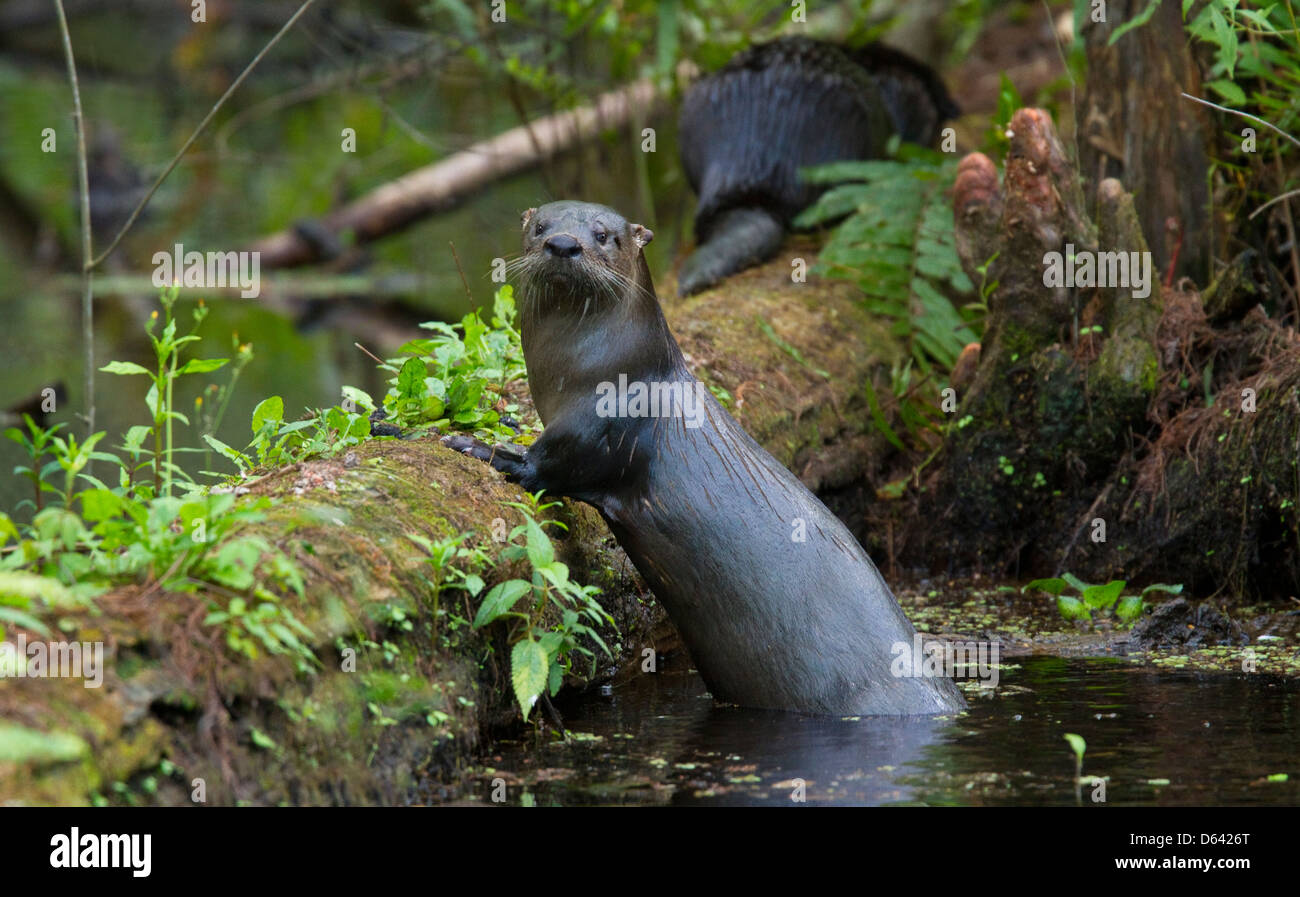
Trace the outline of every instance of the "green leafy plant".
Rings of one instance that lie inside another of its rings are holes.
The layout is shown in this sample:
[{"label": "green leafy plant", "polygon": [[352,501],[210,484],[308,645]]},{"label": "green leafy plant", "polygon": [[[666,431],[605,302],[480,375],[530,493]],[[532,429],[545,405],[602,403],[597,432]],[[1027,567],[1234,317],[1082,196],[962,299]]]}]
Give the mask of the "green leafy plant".
[{"label": "green leafy plant", "polygon": [[446,614],[449,618],[449,629],[454,630],[462,623],[453,615],[448,615],[441,606],[440,597],[444,590],[450,588],[462,589],[472,597],[478,597],[486,584],[479,572],[494,563],[487,551],[481,546],[469,546],[464,543],[474,535],[468,531],[458,535],[432,540],[418,533],[408,533],[408,538],[424,549],[428,555],[430,575],[427,581],[433,592],[433,617],[438,624]]},{"label": "green leafy plant", "polygon": [[[504,438],[526,443],[530,440],[501,422],[502,414],[518,413],[519,408],[505,393],[505,385],[525,376],[520,334],[514,326],[516,311],[511,286],[504,286],[496,292],[490,323],[485,323],[477,310],[465,316],[457,326],[434,321],[419,325],[435,333],[430,337],[413,340],[399,348],[400,357],[381,362],[380,367],[393,375],[381,405],[386,420],[403,429],[465,429],[486,438]],[[371,435],[370,415],[378,409],[374,401],[363,390],[344,386],[344,404],[310,411],[304,419],[286,422],[283,398],[274,395],[260,402],[252,414],[252,440],[241,450],[227,444],[209,432],[202,439],[246,475],[259,468],[279,467],[319,455],[329,455],[361,442]]]},{"label": "green leafy plant", "polygon": [[[174,309],[181,288],[174,286],[160,290],[160,300],[163,310],[163,325],[160,335],[153,334],[159,318],[157,311],[152,314],[145,328],[154,349],[156,369],[152,371],[134,362],[112,361],[99,370],[123,376],[142,375],[151,379],[151,386],[144,399],[152,415],[152,426],[143,431],[135,430],[127,436],[127,444],[135,455],[148,453],[153,470],[154,494],[171,496],[173,477],[178,476],[192,483],[192,478],[173,460],[178,449],[174,446],[173,421],[179,420],[189,426],[191,421],[182,413],[174,409],[174,383],[182,376],[214,372],[228,363],[229,359],[190,359],[180,364],[184,345],[200,340],[197,331],[209,312],[201,300],[192,311],[192,324],[189,332],[178,336]],[[150,433],[153,437],[154,445],[152,451],[142,449],[143,438]]]},{"label": "green leafy plant", "polygon": [[[1094,612],[1104,613],[1113,609],[1115,618],[1122,623],[1131,623],[1141,615],[1145,606],[1145,595],[1155,591],[1176,595],[1182,592],[1183,586],[1158,583],[1147,586],[1138,594],[1122,595],[1127,583],[1123,580],[1113,580],[1103,585],[1087,584],[1071,574],[1066,573],[1059,577],[1036,579],[1023,587],[1022,593],[1032,590],[1043,591],[1055,597],[1058,611],[1067,620],[1092,621]],[[1078,593],[1078,597],[1064,594],[1069,589]]]},{"label": "green leafy plant", "polygon": [[536,514],[559,503],[540,504],[540,492],[525,503],[506,503],[522,512],[526,522],[515,527],[508,536],[508,546],[500,556],[505,561],[527,559],[532,569],[531,580],[512,579],[496,584],[485,595],[472,624],[476,630],[500,620],[508,621],[511,650],[511,679],[515,695],[525,720],[542,693],[557,694],[566,674],[572,673],[575,655],[590,657],[594,673],[595,654],[582,641],[589,640],[611,657],[609,649],[594,627],[604,624],[613,625],[613,620],[601,607],[596,598],[600,589],[572,581],[567,565],[556,559],[553,544],[542,528],[546,523],[562,526],[558,521],[536,519]]},{"label": "green leafy plant", "polygon": [[[1261,208],[1295,189],[1295,144],[1293,136],[1300,127],[1300,105],[1295,102],[1296,88],[1300,81],[1300,23],[1292,0],[1266,4],[1248,4],[1242,0],[1209,0],[1199,3],[1183,0],[1181,6],[1185,35],[1196,49],[1204,49],[1202,83],[1210,95],[1249,120],[1228,119],[1220,150],[1212,161],[1213,167],[1233,189],[1225,192],[1230,208],[1213,213],[1246,226]],[[1162,0],[1150,0],[1138,15],[1111,33],[1112,44],[1131,28],[1146,26]],[[1246,127],[1253,133],[1251,151],[1242,153]],[[1080,0],[1076,0],[1076,22],[1080,14]],[[1293,278],[1300,278],[1300,268],[1291,272]]]},{"label": "green leafy plant", "polygon": [[434,321],[419,325],[434,332],[433,336],[409,341],[398,350],[402,357],[388,360],[381,366],[392,374],[391,386],[381,403],[389,421],[403,428],[463,429],[491,438],[513,438],[514,430],[500,423],[502,413],[517,413],[518,407],[504,394],[504,385],[525,375],[520,335],[514,324],[516,311],[512,288],[507,285],[496,291],[490,324],[483,321],[479,310],[467,314],[457,326]]},{"label": "green leafy plant", "polygon": [[[174,408],[174,383],[179,377],[218,370],[225,359],[182,359],[182,347],[198,339],[195,333],[207,313],[201,303],[195,310],[191,332],[178,337],[174,313],[178,290],[162,290],[163,327],[157,336],[158,314],[145,326],[154,346],[156,370],[125,362],[112,362],[101,369],[112,374],[145,376],[152,382],[145,401],[152,415],[152,425],[132,427],[123,438],[122,455],[96,450],[105,433],[95,433],[82,442],[26,419],[27,433],[12,427],[5,434],[26,449],[30,462],[17,470],[34,484],[33,519],[22,525],[0,512],[0,621],[41,631],[36,607],[87,606],[97,594],[124,582],[152,579],[170,591],[207,591],[214,605],[207,622],[224,625],[231,649],[254,656],[260,651],[292,655],[302,670],[317,663],[304,638],[310,634],[282,602],[279,592],[303,596],[303,575],[287,553],[260,536],[250,535],[247,526],[262,520],[270,499],[248,500],[237,506],[233,493],[206,493],[177,465],[172,420],[190,421]],[[109,484],[89,472],[92,460],[116,465],[119,477]],[[141,470],[152,472],[151,482],[137,482],[134,475]],[[185,495],[173,495],[173,481],[180,481]],[[340,421],[325,415],[322,427]],[[149,435],[154,436],[152,449],[144,445]],[[56,496],[48,503],[41,502],[44,494]],[[61,470],[61,482],[50,481]]]},{"label": "green leafy plant", "polygon": [[41,460],[52,450],[54,435],[64,425],[60,423],[47,428],[40,427],[29,414],[24,414],[23,419],[27,429],[26,433],[16,427],[10,427],[5,430],[5,436],[20,445],[29,457],[28,465],[17,465],[12,472],[16,475],[27,479],[33,484],[33,499],[19,502],[18,509],[30,504],[33,510],[38,512],[43,508],[43,492],[57,492],[56,487],[44,481],[46,476],[60,467],[54,459],[42,465]]},{"label": "green leafy plant", "polygon": [[[284,421],[284,402],[280,396],[271,396],[259,403],[253,411],[251,423],[252,439],[242,452],[235,449],[210,434],[204,434],[203,439],[221,455],[234,463],[242,476],[258,468],[269,468],[287,465],[318,455],[331,455],[365,440],[370,434],[370,422],[366,416],[339,406],[309,411],[306,419],[289,422]],[[361,393],[366,403],[374,404]]]}]

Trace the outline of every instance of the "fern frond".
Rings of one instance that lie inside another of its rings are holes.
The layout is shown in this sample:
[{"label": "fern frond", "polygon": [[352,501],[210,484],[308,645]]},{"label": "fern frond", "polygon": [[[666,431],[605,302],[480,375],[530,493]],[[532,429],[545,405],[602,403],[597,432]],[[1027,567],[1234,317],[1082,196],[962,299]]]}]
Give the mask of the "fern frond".
[{"label": "fern frond", "polygon": [[823,275],[851,280],[861,287],[868,310],[895,319],[895,333],[908,339],[919,370],[927,374],[934,365],[950,370],[965,344],[977,339],[974,327],[952,300],[969,298],[974,291],[961,266],[955,247],[952,214],[946,195],[955,179],[956,161],[935,153],[908,147],[906,154],[897,159],[834,163],[805,171],[805,177],[815,182],[840,184],[825,192],[816,203],[795,219],[797,227],[811,227],[848,216],[833,230],[815,269]]}]

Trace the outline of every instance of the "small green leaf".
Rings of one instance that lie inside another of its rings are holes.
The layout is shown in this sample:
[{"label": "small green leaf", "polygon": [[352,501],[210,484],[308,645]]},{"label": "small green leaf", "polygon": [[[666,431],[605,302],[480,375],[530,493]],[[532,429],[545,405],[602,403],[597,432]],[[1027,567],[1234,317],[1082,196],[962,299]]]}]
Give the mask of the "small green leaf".
[{"label": "small green leaf", "polygon": [[1121,622],[1128,623],[1137,618],[1141,615],[1144,604],[1141,596],[1128,595],[1120,599],[1115,609],[1116,616]]},{"label": "small green leaf", "polygon": [[1082,762],[1086,749],[1086,740],[1077,734],[1069,733],[1065,733],[1063,737],[1069,744],[1079,761]]},{"label": "small green leaf", "polygon": [[554,550],[549,538],[543,531],[536,521],[530,518],[526,524],[526,538],[528,558],[534,569],[550,565],[554,560]]},{"label": "small green leaf", "polygon": [[264,750],[272,751],[278,749],[275,741],[255,727],[250,729],[250,738],[255,746]]},{"label": "small green leaf", "polygon": [[29,763],[38,766],[77,760],[90,754],[90,747],[83,739],[74,734],[56,731],[44,732],[10,723],[0,723],[0,763],[12,764]]},{"label": "small green leaf", "polygon": [[512,579],[494,586],[485,597],[476,615],[472,628],[477,629],[489,624],[501,616],[511,611],[520,598],[532,591],[531,583],[518,579]]},{"label": "small green leaf", "polygon": [[896,433],[889,424],[884,414],[874,387],[869,379],[865,383],[865,392],[873,422],[889,442],[901,451],[906,451],[906,447]]},{"label": "small green leaf", "polygon": [[1065,573],[1061,576],[1068,584],[1078,592],[1082,593],[1090,586],[1071,573]]},{"label": "small green leaf", "polygon": [[1057,598],[1057,607],[1062,616],[1068,620],[1091,620],[1091,614],[1086,604],[1078,599],[1060,594]]},{"label": "small green leaf", "polygon": [[1247,95],[1235,82],[1225,79],[1219,79],[1207,82],[1204,86],[1214,91],[1229,106],[1238,108],[1248,105]]},{"label": "small green leaf", "polygon": [[1174,595],[1180,594],[1184,588],[1182,584],[1172,585],[1160,583],[1156,583],[1148,586],[1142,590],[1141,595],[1144,596],[1150,592],[1155,591],[1163,592]]},{"label": "small green leaf", "polygon": [[422,359],[413,357],[406,361],[399,372],[397,386],[398,394],[401,399],[415,399],[422,398],[428,391],[424,380],[428,374],[426,363]]},{"label": "small green leaf", "polygon": [[1121,24],[1113,30],[1106,46],[1112,46],[1126,33],[1147,23],[1160,5],[1161,0],[1148,0],[1147,6],[1134,16]]},{"label": "small green leaf", "polygon": [[277,424],[283,420],[284,408],[283,399],[278,396],[271,396],[259,403],[254,410],[252,418],[251,428],[254,435],[258,434],[269,421]]},{"label": "small green leaf", "polygon": [[[40,599],[50,606],[64,606],[78,604],[75,594],[58,580],[32,573],[21,571],[2,571],[0,575],[0,603],[28,607],[31,599]],[[38,624],[37,631],[46,632],[44,624]]]},{"label": "small green leaf", "polygon": [[1059,596],[1069,585],[1063,578],[1054,578],[1035,579],[1024,586],[1021,591],[1022,593],[1032,590],[1041,590],[1053,596]]},{"label": "small green leaf", "polygon": [[555,588],[562,590],[569,586],[569,568],[563,562],[554,561],[549,564],[535,566],[534,571],[542,576]]},{"label": "small green leaf", "polygon": [[183,366],[176,371],[177,375],[204,373],[210,372],[219,369],[229,362],[229,359],[190,359]]},{"label": "small green leaf", "polygon": [[548,662],[545,650],[536,642],[524,639],[513,646],[511,660],[511,678],[516,698],[526,721],[531,710],[541,692],[548,685]]},{"label": "small green leaf", "polygon": [[342,388],[342,393],[344,397],[351,400],[358,407],[363,409],[367,415],[376,410],[375,403],[369,394],[362,390],[355,387],[345,385]]},{"label": "small green leaf", "polygon": [[104,488],[82,491],[79,496],[82,503],[83,517],[88,521],[94,523],[117,516],[121,512],[122,498]]},{"label": "small green leaf", "polygon": [[0,605],[0,622],[22,627],[49,637],[51,633],[48,627],[42,622],[27,612],[14,607]]},{"label": "small green leaf", "polygon": [[133,375],[142,374],[148,376],[152,376],[152,372],[145,368],[137,364],[129,362],[113,361],[98,369],[102,372],[106,372],[121,375]]},{"label": "small green leaf", "polygon": [[139,425],[130,427],[125,435],[123,447],[126,451],[133,453],[141,448],[146,437],[152,433],[152,427],[145,425]]},{"label": "small green leaf", "polygon": [[1119,597],[1126,583],[1122,580],[1112,580],[1106,584],[1090,586],[1083,590],[1082,596],[1084,601],[1091,609],[1103,609],[1111,607]]},{"label": "small green leaf", "polygon": [[251,459],[209,434],[204,434],[203,439],[223,456],[234,463],[241,471],[253,466]]}]

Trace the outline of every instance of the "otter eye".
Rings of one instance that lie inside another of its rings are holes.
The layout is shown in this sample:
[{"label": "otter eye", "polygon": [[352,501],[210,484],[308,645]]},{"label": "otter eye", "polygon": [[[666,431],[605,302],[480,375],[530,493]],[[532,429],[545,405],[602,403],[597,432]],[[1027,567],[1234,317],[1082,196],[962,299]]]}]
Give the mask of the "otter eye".
[{"label": "otter eye", "polygon": [[607,234],[604,230],[595,232],[595,238],[598,244],[602,245],[606,243],[607,239]]},{"label": "otter eye", "polygon": [[544,227],[543,223],[539,221],[535,229],[535,235],[540,235],[544,232]]}]

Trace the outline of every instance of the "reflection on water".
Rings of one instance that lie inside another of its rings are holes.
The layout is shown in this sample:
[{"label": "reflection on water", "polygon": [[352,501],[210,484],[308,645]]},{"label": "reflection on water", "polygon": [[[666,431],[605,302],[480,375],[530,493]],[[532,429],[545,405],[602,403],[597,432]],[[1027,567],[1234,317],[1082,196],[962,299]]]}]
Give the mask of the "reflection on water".
[{"label": "reflection on water", "polygon": [[[1106,777],[1106,804],[1199,805],[1283,804],[1300,803],[1300,778],[1296,749],[1300,728],[1300,684],[1267,676],[1153,672],[1108,659],[1033,658],[1004,668],[998,690],[971,694],[971,711],[954,719],[885,719],[829,720],[714,706],[698,676],[688,670],[663,671],[614,688],[608,696],[593,692],[559,708],[576,739],[568,745],[527,740],[497,743],[475,792],[489,801],[494,779],[504,779],[508,803],[567,804],[790,804],[802,780],[807,803],[862,805],[912,803],[982,805],[1067,805],[1092,803],[1090,786],[1076,796],[1074,758],[1062,734],[1077,733],[1088,741],[1083,774]],[[1289,781],[1267,781],[1279,773],[1289,773]]]}]

